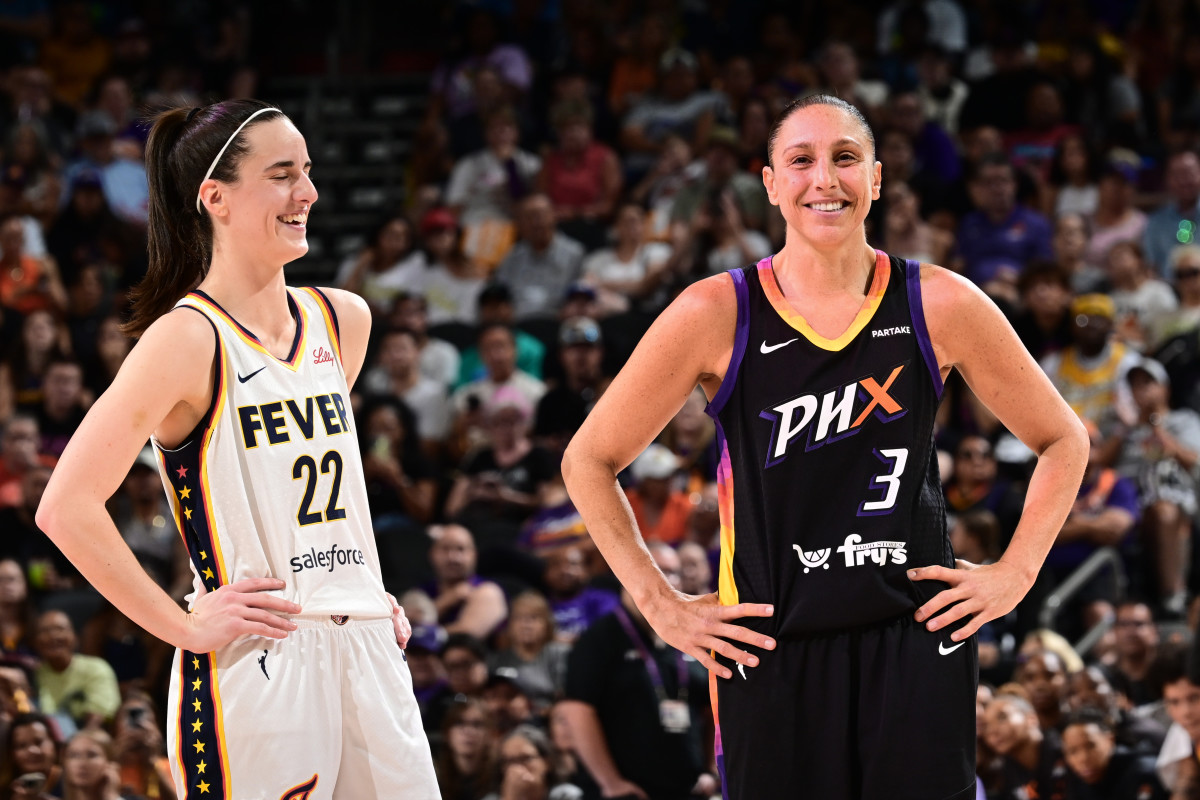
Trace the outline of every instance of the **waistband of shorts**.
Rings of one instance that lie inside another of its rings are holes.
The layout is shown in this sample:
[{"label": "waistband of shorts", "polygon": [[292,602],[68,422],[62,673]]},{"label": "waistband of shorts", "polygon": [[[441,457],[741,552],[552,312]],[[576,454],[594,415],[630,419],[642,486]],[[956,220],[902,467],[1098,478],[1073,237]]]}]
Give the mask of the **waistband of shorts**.
[{"label": "waistband of shorts", "polygon": [[914,618],[916,606],[911,611],[907,611],[895,616],[863,624],[818,631],[799,632],[787,634],[780,634],[773,637],[782,642],[804,642],[872,632],[881,630],[895,626],[904,627],[912,627],[920,625]]},{"label": "waistband of shorts", "polygon": [[325,615],[323,616],[298,616],[288,618],[297,625],[297,630],[307,630],[316,629],[333,630],[359,628],[369,628],[387,626],[392,627],[391,617],[369,617],[342,615]]}]

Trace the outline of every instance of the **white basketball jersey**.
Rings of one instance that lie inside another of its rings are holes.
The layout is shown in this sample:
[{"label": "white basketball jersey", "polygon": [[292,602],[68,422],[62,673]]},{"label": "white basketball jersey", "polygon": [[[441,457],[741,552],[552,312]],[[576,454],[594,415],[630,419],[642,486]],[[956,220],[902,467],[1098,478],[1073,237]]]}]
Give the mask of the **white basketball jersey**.
[{"label": "white basketball jersey", "polygon": [[276,577],[288,586],[276,594],[302,606],[301,617],[345,615],[361,618],[389,617],[391,609],[382,585],[356,431],[341,355],[337,319],[325,295],[314,289],[288,289],[288,303],[298,327],[288,358],[277,358],[204,292],[193,291],[176,304],[199,310],[217,333],[217,367],[211,408],[184,443],[169,451],[156,442],[162,478],[199,583],[210,590],[245,578]]}]

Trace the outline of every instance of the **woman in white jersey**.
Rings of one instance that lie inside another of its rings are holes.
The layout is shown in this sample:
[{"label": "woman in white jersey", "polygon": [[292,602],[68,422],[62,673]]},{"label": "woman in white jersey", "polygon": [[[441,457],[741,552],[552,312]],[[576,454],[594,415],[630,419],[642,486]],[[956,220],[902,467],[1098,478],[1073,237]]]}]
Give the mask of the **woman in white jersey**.
[{"label": "woman in white jersey", "polygon": [[[129,333],[141,337],[107,392],[96,402],[67,448],[39,507],[38,523],[100,592],[147,631],[177,646],[168,713],[168,749],[180,798],[438,798],[432,764],[402,651],[407,622],[382,587],[348,395],[364,360],[371,315],[359,297],[335,290],[288,289],[282,267],[307,253],[306,220],[317,197],[304,138],[282,112],[258,101],[239,100],[160,114],[148,142],[150,272],[135,292]],[[186,613],[143,572],[103,508],[149,437],[195,571],[196,593]]]}]

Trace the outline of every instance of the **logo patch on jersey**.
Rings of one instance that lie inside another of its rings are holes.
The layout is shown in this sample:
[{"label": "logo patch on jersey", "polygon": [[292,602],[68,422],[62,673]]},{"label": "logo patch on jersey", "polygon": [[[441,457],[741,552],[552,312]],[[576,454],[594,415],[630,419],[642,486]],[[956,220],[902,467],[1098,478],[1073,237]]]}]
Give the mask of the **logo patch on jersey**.
[{"label": "logo patch on jersey", "polygon": [[871,332],[872,338],[879,338],[903,334],[907,334],[911,335],[911,330],[910,326],[899,326],[879,329],[873,329]]},{"label": "logo patch on jersey", "polygon": [[803,573],[807,573],[812,569],[822,568],[828,570],[830,566],[826,563],[832,551],[832,548],[825,548],[810,552],[802,550],[800,545],[796,544],[792,546],[796,551],[799,558],[804,567]]},{"label": "logo patch on jersey", "polygon": [[837,548],[837,552],[844,554],[846,567],[864,566],[868,558],[877,565],[882,566],[887,564],[889,560],[894,564],[903,564],[907,561],[906,542],[890,541],[879,541],[863,543],[860,535],[852,533],[847,536],[842,545]]},{"label": "logo patch on jersey", "polygon": [[280,800],[309,800],[319,781],[319,774],[315,773],[309,780],[286,791],[280,798]]},{"label": "logo patch on jersey", "polygon": [[797,337],[783,342],[772,345],[768,345],[764,339],[760,346],[760,352],[765,355],[775,351],[792,343],[798,341]]},{"label": "logo patch on jersey", "polygon": [[319,347],[313,351],[314,360],[314,364],[333,363],[334,359],[332,353],[327,350],[323,347]]},{"label": "logo patch on jersey", "polygon": [[881,385],[873,375],[828,391],[802,395],[760,412],[759,416],[772,424],[767,458],[764,468],[769,468],[780,463],[786,458],[789,446],[807,431],[806,452],[858,433],[867,419],[873,416],[883,424],[895,421],[908,412],[890,393],[895,382],[907,365],[907,361],[893,368]]},{"label": "logo patch on jersey", "polygon": [[239,373],[237,377],[240,383],[245,383],[255,376],[267,368],[264,366],[244,376]]},{"label": "logo patch on jersey", "polygon": [[349,549],[340,547],[335,543],[327,550],[316,551],[315,547],[306,553],[294,556],[289,560],[294,574],[305,570],[318,569],[332,573],[337,566],[356,565],[366,565],[365,558],[362,550],[354,548]]},{"label": "logo patch on jersey", "polygon": [[312,440],[318,429],[317,425],[318,419],[327,437],[349,432],[348,406],[339,392],[303,398],[303,410],[296,399],[237,407],[238,419],[245,449],[250,450],[260,445],[258,432],[265,432],[268,445],[282,444],[292,440],[294,434],[298,434],[306,440]]}]

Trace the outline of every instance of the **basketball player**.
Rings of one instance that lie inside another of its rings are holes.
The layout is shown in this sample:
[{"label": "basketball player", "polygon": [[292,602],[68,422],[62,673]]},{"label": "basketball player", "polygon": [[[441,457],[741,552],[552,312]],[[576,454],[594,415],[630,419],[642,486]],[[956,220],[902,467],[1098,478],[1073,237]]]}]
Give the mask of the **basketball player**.
[{"label": "basketball player", "polygon": [[[728,799],[818,798],[828,800],[936,800],[974,797],[974,704],[977,662],[974,634],[983,623],[1009,612],[1028,590],[1075,497],[1087,458],[1087,435],[992,303],[973,286],[948,270],[887,256],[867,245],[863,222],[882,185],[872,133],[857,109],[834,97],[814,96],[789,105],[772,132],[764,185],[787,222],[786,245],[773,258],[693,284],[659,317],[569,446],[563,466],[568,488],[598,546],[661,638],[708,666],[718,727],[717,752]],[[691,596],[672,590],[647,553],[614,476],[654,439],[698,383],[704,389],[718,430],[721,552],[717,595]],[[956,368],[984,403],[1039,456],[1020,524],[1004,557],[990,566],[955,563],[949,545],[931,435],[943,381]]]},{"label": "basketball player", "polygon": [[[98,590],[147,631],[177,646],[170,692],[168,746],[179,798],[437,798],[439,794],[407,666],[396,642],[407,634],[382,586],[348,392],[363,363],[371,317],[365,303],[344,291],[286,288],[282,266],[306,254],[307,215],[317,199],[304,138],[282,112],[258,101],[241,100],[161,113],[148,141],[150,271],[136,292],[129,330],[140,338],[109,390],[92,407],[56,468],[39,510],[38,523]],[[140,568],[103,508],[150,436],[194,571],[197,594],[185,614]]]}]

